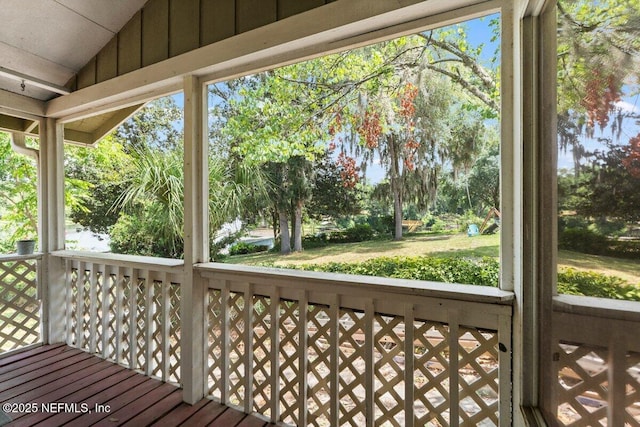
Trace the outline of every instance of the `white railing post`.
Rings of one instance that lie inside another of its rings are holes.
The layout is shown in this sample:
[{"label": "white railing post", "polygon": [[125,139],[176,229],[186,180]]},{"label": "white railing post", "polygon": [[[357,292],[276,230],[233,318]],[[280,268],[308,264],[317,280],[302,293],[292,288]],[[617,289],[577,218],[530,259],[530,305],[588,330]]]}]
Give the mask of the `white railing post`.
[{"label": "white railing post", "polygon": [[38,190],[39,242],[40,250],[44,253],[42,271],[43,282],[41,286],[43,298],[42,302],[43,340],[48,343],[65,342],[65,272],[63,260],[51,257],[49,253],[64,248],[64,170],[63,125],[57,123],[55,119],[42,119],[40,123],[40,140],[39,183]]},{"label": "white railing post", "polygon": [[205,346],[205,334],[203,328],[203,321],[205,313],[205,303],[203,297],[203,283],[194,273],[193,268],[194,264],[209,261],[208,200],[208,148],[205,87],[199,78],[192,76],[186,76],[183,81],[184,95],[184,272],[181,297],[181,322],[182,380],[184,392],[184,401],[193,405],[204,396],[204,378],[206,374],[205,362],[202,358]]}]

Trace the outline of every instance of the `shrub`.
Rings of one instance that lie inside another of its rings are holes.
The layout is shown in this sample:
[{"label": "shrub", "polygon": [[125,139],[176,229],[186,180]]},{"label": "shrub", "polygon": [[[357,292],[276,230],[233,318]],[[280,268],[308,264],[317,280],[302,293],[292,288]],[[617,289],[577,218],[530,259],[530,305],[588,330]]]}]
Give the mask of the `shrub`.
[{"label": "shrub", "polygon": [[351,242],[360,242],[370,240],[374,237],[374,231],[369,224],[358,224],[342,232],[344,238]]},{"label": "shrub", "polygon": [[328,235],[325,233],[319,233],[321,234],[313,235],[303,236],[302,241],[302,245],[304,249],[311,249],[315,248],[324,247],[328,245]]},{"label": "shrub", "polygon": [[567,228],[560,231],[558,241],[560,249],[572,250],[583,253],[597,255],[605,255],[619,258],[636,259],[640,259],[640,242],[636,241],[627,241],[611,240],[595,231],[590,228]]},{"label": "shrub", "polygon": [[237,255],[248,254],[267,251],[269,248],[265,245],[255,245],[244,242],[239,242],[230,247],[229,252],[230,255]]},{"label": "shrub", "polygon": [[[458,257],[447,257],[443,258],[422,256],[418,257],[398,257],[375,258],[358,263],[341,263],[333,262],[322,264],[289,265],[282,267],[302,270],[327,272],[407,279],[479,285],[497,287],[499,282],[499,262],[492,258],[471,259]],[[558,272],[558,293],[606,298],[640,301],[640,286],[635,286],[618,277],[607,276],[599,273],[568,269]]]},{"label": "shrub", "polygon": [[349,243],[360,242],[370,240],[375,236],[375,232],[369,224],[359,224],[342,231],[330,232],[326,237],[326,243]]},{"label": "shrub", "polygon": [[497,287],[499,278],[499,264],[496,260],[487,257],[477,260],[457,257],[453,258],[440,258],[424,257],[382,257],[369,260],[359,263],[343,263],[309,264],[285,267],[306,270],[332,272],[396,278],[470,284]]},{"label": "shrub", "polygon": [[609,240],[605,236],[601,235],[594,231],[587,228],[567,228],[559,233],[558,241],[560,249],[572,250],[584,253],[595,254],[604,254],[609,244]]},{"label": "shrub", "polygon": [[633,285],[618,277],[606,275],[590,271],[586,272],[569,268],[558,272],[558,292],[564,294],[587,296],[606,298],[640,301],[640,288]]},{"label": "shrub", "polygon": [[389,215],[381,215],[377,216],[372,216],[368,218],[368,223],[371,227],[377,234],[384,235],[392,234],[394,230],[394,220],[393,216]]}]

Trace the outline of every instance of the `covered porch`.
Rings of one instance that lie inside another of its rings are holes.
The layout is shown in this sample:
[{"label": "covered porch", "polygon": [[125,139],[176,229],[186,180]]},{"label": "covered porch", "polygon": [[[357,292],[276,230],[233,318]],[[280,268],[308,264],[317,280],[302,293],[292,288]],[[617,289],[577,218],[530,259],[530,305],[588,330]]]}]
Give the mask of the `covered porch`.
[{"label": "covered porch", "polygon": [[[12,133],[17,147],[37,159],[39,178],[39,254],[0,256],[0,348],[0,385],[0,402],[14,404],[59,402],[108,404],[111,412],[103,417],[93,412],[90,421],[67,411],[55,414],[17,412],[13,426],[52,422],[146,425],[218,425],[261,426],[275,424],[307,426],[540,425],[639,425],[640,314],[637,304],[555,294],[555,204],[550,193],[555,133],[554,1],[464,0],[450,2],[365,0],[345,1],[187,1],[149,0],[125,17],[109,39],[70,74],[54,82],[1,64],[8,79],[39,88],[25,95],[0,79],[0,129]],[[437,283],[209,263],[208,222],[206,84],[324,54],[499,11],[502,18],[501,277],[499,289],[465,285],[442,286]],[[184,260],[68,251],[64,243],[64,142],[93,144],[146,101],[178,91],[184,92]],[[63,385],[46,373],[54,369],[73,383]],[[24,135],[38,137],[38,149],[25,147]],[[100,380],[108,377],[131,385],[127,390]],[[127,405],[134,394],[143,405]],[[88,377],[86,390],[77,388]],[[565,410],[575,421],[565,421]]]}]

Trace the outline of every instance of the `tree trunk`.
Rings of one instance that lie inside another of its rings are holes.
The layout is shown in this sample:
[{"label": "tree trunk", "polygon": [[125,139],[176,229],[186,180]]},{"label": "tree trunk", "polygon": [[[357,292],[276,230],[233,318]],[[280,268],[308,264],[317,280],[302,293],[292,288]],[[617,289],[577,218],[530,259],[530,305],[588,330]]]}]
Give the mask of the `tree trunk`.
[{"label": "tree trunk", "polygon": [[389,152],[391,169],[390,178],[390,184],[394,205],[394,223],[395,225],[394,240],[402,240],[402,184],[400,174],[399,157],[396,145],[396,140],[394,136],[391,136],[389,143]]},{"label": "tree trunk", "polygon": [[291,251],[291,246],[289,230],[288,223],[288,216],[286,211],[281,210],[278,212],[280,228],[281,235],[280,233],[281,243],[281,254],[289,254]]},{"label": "tree trunk", "polygon": [[277,238],[279,231],[279,220],[277,208],[274,208],[270,209],[271,216],[271,220],[273,232],[273,236],[274,240],[274,242]]},{"label": "tree trunk", "polygon": [[302,243],[302,213],[303,201],[298,199],[295,206],[294,219],[294,246],[293,250],[298,252],[303,250]]},{"label": "tree trunk", "polygon": [[394,240],[401,240],[403,236],[402,222],[403,218],[402,211],[402,202],[399,193],[394,191],[393,197],[394,199],[394,219],[395,225]]}]

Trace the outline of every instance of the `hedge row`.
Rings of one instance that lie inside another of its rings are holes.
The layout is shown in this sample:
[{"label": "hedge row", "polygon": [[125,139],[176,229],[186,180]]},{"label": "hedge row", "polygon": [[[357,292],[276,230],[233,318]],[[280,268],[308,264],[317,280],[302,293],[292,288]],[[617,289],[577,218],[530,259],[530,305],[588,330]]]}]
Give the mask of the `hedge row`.
[{"label": "hedge row", "polygon": [[487,257],[477,260],[463,258],[399,257],[381,257],[357,263],[345,263],[307,264],[285,267],[290,268],[313,271],[320,271],[374,276],[453,283],[463,283],[497,287],[499,278],[499,264],[495,259]]},{"label": "hedge row", "polygon": [[269,250],[269,247],[265,245],[256,245],[243,242],[238,242],[230,247],[229,251],[229,255],[241,255],[262,252]]},{"label": "hedge row", "polygon": [[590,229],[582,228],[566,228],[559,231],[559,248],[588,254],[609,256],[618,258],[633,259],[640,259],[640,241],[623,241],[611,239]]},{"label": "hedge row", "polygon": [[[381,257],[357,263],[339,263],[288,265],[283,268],[364,275],[408,279],[468,284],[497,287],[499,282],[499,264],[497,260],[489,257],[474,259],[455,257],[448,258],[432,257],[398,257]],[[640,301],[640,284],[635,285],[617,277],[607,276],[599,273],[579,271],[572,269],[566,269],[558,272],[558,293],[565,294]]]}]

